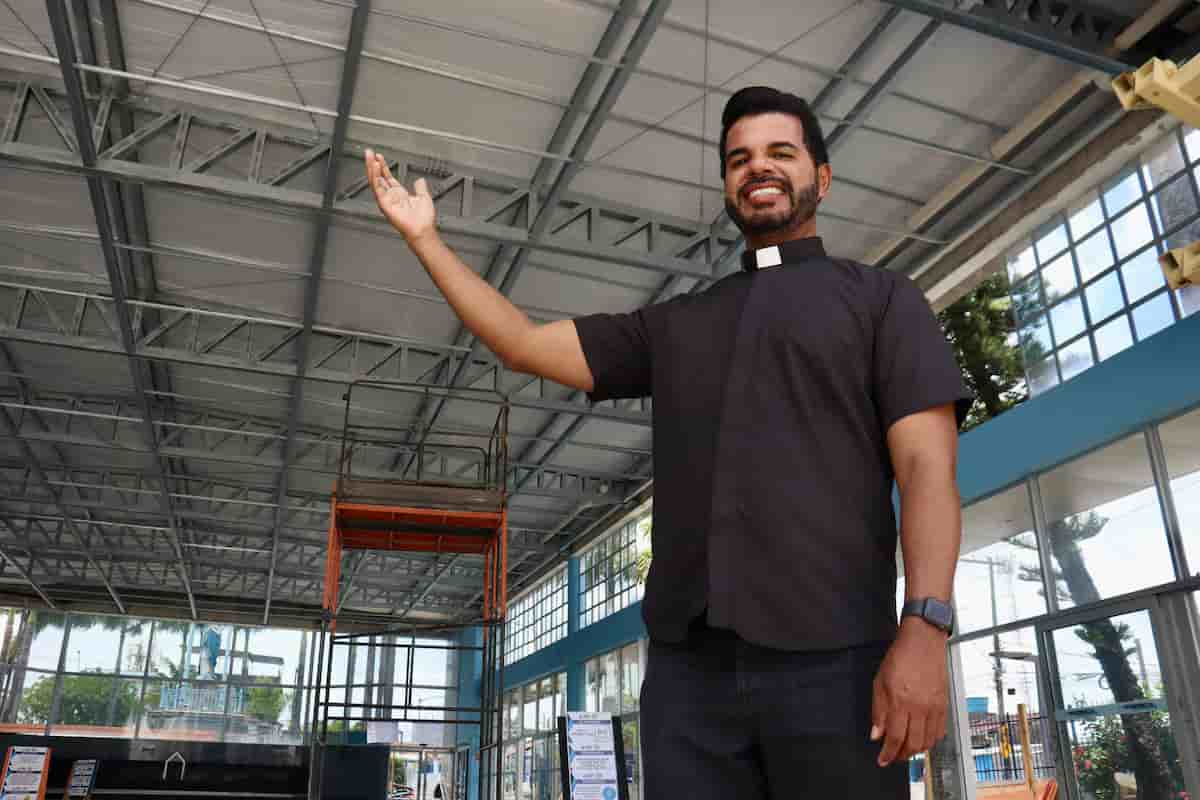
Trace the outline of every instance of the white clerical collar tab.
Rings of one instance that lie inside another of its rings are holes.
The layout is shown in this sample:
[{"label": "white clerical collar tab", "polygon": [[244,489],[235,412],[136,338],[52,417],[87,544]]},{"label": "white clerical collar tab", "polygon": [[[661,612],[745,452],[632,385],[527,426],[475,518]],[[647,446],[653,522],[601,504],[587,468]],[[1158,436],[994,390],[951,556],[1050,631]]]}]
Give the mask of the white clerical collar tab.
[{"label": "white clerical collar tab", "polygon": [[782,264],[782,257],[778,246],[765,247],[755,250],[756,268],[761,269],[776,266]]}]

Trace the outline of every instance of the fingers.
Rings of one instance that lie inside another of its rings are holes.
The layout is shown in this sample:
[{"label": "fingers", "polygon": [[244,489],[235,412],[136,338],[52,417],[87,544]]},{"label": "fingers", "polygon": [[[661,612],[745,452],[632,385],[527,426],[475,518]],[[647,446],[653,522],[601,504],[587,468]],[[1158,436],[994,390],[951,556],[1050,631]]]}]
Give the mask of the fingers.
[{"label": "fingers", "polygon": [[923,749],[926,751],[932,749],[941,739],[945,737],[947,730],[947,714],[943,709],[933,716],[932,722],[926,731],[926,743]]},{"label": "fingers", "polygon": [[906,713],[893,711],[888,715],[887,726],[884,735],[884,743],[878,759],[879,766],[886,767],[893,763],[900,755],[907,739],[909,720]]},{"label": "fingers", "polygon": [[928,720],[918,712],[909,716],[908,734],[900,753],[900,758],[908,759],[917,754],[927,750],[926,737],[928,727]]},{"label": "fingers", "polygon": [[415,191],[418,196],[425,198],[430,198],[431,195],[425,178],[419,178],[415,184]]}]

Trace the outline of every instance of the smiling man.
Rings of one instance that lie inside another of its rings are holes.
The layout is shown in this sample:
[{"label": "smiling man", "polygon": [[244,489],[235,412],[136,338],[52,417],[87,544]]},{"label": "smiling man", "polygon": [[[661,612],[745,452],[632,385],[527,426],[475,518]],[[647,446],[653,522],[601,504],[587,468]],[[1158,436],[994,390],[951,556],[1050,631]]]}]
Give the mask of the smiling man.
[{"label": "smiling man", "polygon": [[[412,195],[391,177],[381,156],[368,152],[367,168],[380,208],[408,242],[463,322],[510,367],[587,391],[594,400],[653,395],[655,487],[653,560],[641,608],[651,642],[640,707],[646,800],[825,797],[899,800],[908,796],[905,759],[930,747],[945,732],[948,686],[944,645],[953,619],[948,606],[962,526],[955,475],[957,428],[970,401],[953,357],[924,295],[904,276],[828,256],[817,234],[816,210],[831,188],[832,173],[818,121],[803,99],[764,86],[736,92],[724,110],[720,153],[727,211],[746,237],[741,271],[701,291],[625,314],[598,314],[538,326],[458,259],[437,236],[432,199],[422,180]],[[895,610],[897,524],[891,496],[899,485],[907,601],[900,625]]]}]

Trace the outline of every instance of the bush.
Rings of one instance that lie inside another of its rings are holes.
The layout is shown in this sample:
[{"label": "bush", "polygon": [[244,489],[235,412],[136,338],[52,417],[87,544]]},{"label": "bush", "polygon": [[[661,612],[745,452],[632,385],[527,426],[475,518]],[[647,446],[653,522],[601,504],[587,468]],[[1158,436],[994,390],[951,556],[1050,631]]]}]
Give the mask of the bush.
[{"label": "bush", "polygon": [[[1118,772],[1132,773],[1134,761],[1129,742],[1121,717],[1113,715],[1082,723],[1084,744],[1073,747],[1074,764],[1080,787],[1097,800],[1116,800],[1117,796],[1114,775]],[[1157,711],[1150,714],[1154,735],[1168,764],[1178,800],[1188,800],[1178,750],[1166,712]]]}]

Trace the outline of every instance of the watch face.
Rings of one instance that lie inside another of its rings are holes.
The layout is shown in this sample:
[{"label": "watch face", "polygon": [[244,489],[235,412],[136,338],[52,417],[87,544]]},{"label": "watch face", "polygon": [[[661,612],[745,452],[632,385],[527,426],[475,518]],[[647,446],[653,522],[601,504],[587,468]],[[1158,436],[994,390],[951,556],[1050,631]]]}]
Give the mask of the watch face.
[{"label": "watch face", "polygon": [[926,604],[926,616],[937,625],[948,628],[952,625],[953,619],[953,613],[951,607],[936,601],[932,601]]}]

